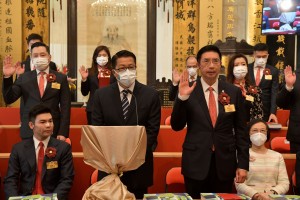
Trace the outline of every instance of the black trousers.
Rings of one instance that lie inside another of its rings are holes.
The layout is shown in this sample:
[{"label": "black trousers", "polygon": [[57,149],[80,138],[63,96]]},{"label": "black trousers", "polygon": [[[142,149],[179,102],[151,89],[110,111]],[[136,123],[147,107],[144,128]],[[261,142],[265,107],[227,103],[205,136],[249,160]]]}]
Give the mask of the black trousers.
[{"label": "black trousers", "polygon": [[198,180],[184,176],[185,185],[186,191],[192,198],[196,199],[200,199],[200,193],[232,193],[233,185],[233,179],[224,181],[225,180],[220,180],[217,174],[215,159],[215,155],[214,153],[211,159],[210,168],[207,177],[203,180]]},{"label": "black trousers", "polygon": [[297,143],[290,141],[290,151],[291,153],[295,153],[295,154],[300,151],[300,143]]}]

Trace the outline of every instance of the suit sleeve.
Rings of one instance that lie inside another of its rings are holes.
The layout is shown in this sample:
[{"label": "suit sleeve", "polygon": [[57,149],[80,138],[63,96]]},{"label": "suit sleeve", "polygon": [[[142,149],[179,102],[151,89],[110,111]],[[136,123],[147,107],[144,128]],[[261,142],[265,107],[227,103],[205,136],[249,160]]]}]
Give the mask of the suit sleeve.
[{"label": "suit sleeve", "polygon": [[279,70],[277,69],[274,70],[274,75],[272,77],[273,81],[272,82],[272,89],[271,93],[272,91],[271,98],[271,104],[270,113],[275,114],[276,114],[277,108],[276,101],[276,97],[278,92],[279,84]]},{"label": "suit sleeve", "polygon": [[178,92],[178,86],[179,85],[175,86],[173,84],[172,82],[169,88],[169,99],[170,101],[174,101]]},{"label": "suit sleeve", "polygon": [[243,103],[244,102],[241,91],[237,87],[237,99],[235,117],[234,122],[234,126],[236,142],[238,165],[237,167],[241,169],[249,170],[249,135],[246,130],[246,116],[245,107]]},{"label": "suit sleeve", "polygon": [[185,126],[187,122],[187,117],[185,105],[188,100],[183,101],[178,98],[176,98],[175,101],[171,116],[171,126],[173,130],[178,131],[182,130]]},{"label": "suit sleeve", "polygon": [[2,89],[4,100],[6,104],[10,104],[14,102],[20,97],[21,97],[22,93],[21,85],[22,81],[22,76],[20,76],[13,84],[13,76],[12,76],[8,78],[3,78],[3,85]]},{"label": "suit sleeve", "polygon": [[60,129],[59,127],[58,135],[62,135],[67,138],[68,137],[69,137],[70,116],[71,102],[71,96],[69,87],[68,83],[67,78],[68,77],[64,76],[61,85],[60,104],[60,110],[61,108],[60,117]]},{"label": "suit sleeve", "polygon": [[63,144],[65,145],[64,152],[63,151],[62,156],[60,159],[60,163],[61,167],[60,168],[60,179],[58,182],[58,184],[53,192],[58,194],[58,199],[67,199],[68,195],[69,192],[72,186],[74,177],[74,170],[73,159],[71,150],[71,146],[67,144]]},{"label": "suit sleeve", "polygon": [[6,199],[7,199],[12,196],[18,196],[19,194],[18,195],[19,178],[21,170],[19,162],[18,155],[16,148],[14,147],[10,155],[8,167],[7,174],[4,180],[4,188]]},{"label": "suit sleeve", "polygon": [[154,96],[153,97],[149,114],[145,128],[146,128],[147,138],[147,143],[148,149],[150,148],[153,152],[156,148],[157,144],[157,138],[160,127],[161,109],[160,101],[159,96],[157,91],[156,91]]},{"label": "suit sleeve", "polygon": [[94,101],[93,105],[92,120],[92,125],[98,126],[102,126],[105,125],[103,120],[103,116],[100,95],[100,91],[98,88],[95,92],[93,101]]},{"label": "suit sleeve", "polygon": [[292,98],[294,91],[295,90],[290,91],[290,92],[286,89],[285,84],[286,83],[283,83],[284,85],[280,91],[278,92],[276,100],[277,105],[281,108],[286,109],[290,109],[291,101],[292,103]]},{"label": "suit sleeve", "polygon": [[88,76],[86,80],[87,81],[82,82],[84,81],[81,81],[81,92],[83,96],[87,96],[89,94],[90,90],[90,76]]}]

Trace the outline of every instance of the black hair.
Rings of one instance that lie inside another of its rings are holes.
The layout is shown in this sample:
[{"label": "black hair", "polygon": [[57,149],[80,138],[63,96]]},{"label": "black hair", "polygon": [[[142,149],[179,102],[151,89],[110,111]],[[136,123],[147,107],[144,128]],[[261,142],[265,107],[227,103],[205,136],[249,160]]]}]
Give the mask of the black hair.
[{"label": "black hair", "polygon": [[29,115],[29,122],[30,120],[33,124],[34,123],[37,116],[37,115],[46,113],[50,113],[51,115],[51,109],[46,106],[42,104],[38,104],[31,108],[28,117]]},{"label": "black hair", "polygon": [[89,72],[92,76],[93,75],[97,74],[98,70],[98,64],[96,60],[100,51],[104,50],[107,53],[108,57],[108,63],[106,65],[107,68],[111,70],[111,55],[109,50],[107,46],[102,45],[97,47],[96,48],[94,51],[92,59],[92,64],[90,69],[89,67]]},{"label": "black hair", "polygon": [[[229,61],[227,71],[227,82],[232,83],[234,83],[235,78],[233,73],[234,65],[234,61],[238,58],[243,58],[245,61],[247,66],[246,66],[248,69],[248,61],[247,57],[243,54],[237,54],[233,56],[232,56]],[[254,85],[253,84],[251,81],[250,76],[249,74],[251,73],[248,72],[245,77],[245,80],[246,84],[250,85]]]},{"label": "black hair", "polygon": [[48,53],[49,55],[50,53],[50,51],[49,46],[48,46],[42,42],[37,42],[33,44],[32,43],[31,50],[32,53],[33,48],[42,46],[46,48],[46,50]]},{"label": "black hair", "polygon": [[122,50],[118,52],[112,57],[112,68],[115,69],[117,62],[118,58],[125,57],[132,57],[134,60],[135,65],[136,63],[136,56],[134,55],[135,54],[127,50]]},{"label": "black hair", "polygon": [[268,51],[268,47],[267,44],[263,43],[259,43],[255,45],[253,49],[255,50],[253,51]]},{"label": "black hair", "polygon": [[27,43],[28,45],[30,41],[33,40],[40,40],[40,42],[43,42],[43,40],[42,36],[36,33],[34,33],[30,34],[27,38]]},{"label": "black hair", "polygon": [[220,61],[222,57],[222,55],[218,47],[214,45],[207,45],[203,47],[198,51],[198,52],[196,57],[198,62],[200,62],[201,58],[202,55],[207,52],[216,52],[219,56]]},{"label": "black hair", "polygon": [[247,132],[249,135],[249,140],[251,145],[250,136],[250,130],[252,127],[254,125],[258,123],[262,123],[266,126],[267,132],[267,140],[265,141],[269,141],[270,137],[270,131],[268,125],[264,120],[260,119],[254,119],[250,121],[247,126]]}]

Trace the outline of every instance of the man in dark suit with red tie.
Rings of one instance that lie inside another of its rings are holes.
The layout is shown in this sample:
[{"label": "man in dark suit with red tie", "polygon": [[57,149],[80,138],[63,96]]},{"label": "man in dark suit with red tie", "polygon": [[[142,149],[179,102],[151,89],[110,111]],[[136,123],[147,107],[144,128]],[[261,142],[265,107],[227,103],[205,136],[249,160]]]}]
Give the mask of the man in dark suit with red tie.
[{"label": "man in dark suit with red tie", "polygon": [[241,91],[238,87],[218,79],[221,67],[221,55],[220,51],[216,46],[208,45],[199,50],[197,56],[198,65],[201,73],[201,77],[189,87],[188,72],[184,71],[180,79],[178,96],[175,101],[171,118],[171,125],[173,130],[177,131],[182,130],[187,124],[187,133],[183,144],[182,161],[182,173],[184,176],[186,191],[194,198],[200,198],[200,193],[216,192],[223,193],[228,193],[232,192],[233,181],[240,182],[244,182],[246,178],[249,165],[249,136],[245,129],[246,125],[245,113]]},{"label": "man in dark suit with red tie", "polygon": [[53,120],[50,109],[43,105],[36,105],[30,110],[29,117],[29,125],[33,132],[33,137],[30,139],[24,140],[13,146],[10,157],[8,167],[7,174],[4,180],[4,188],[6,199],[15,196],[25,196],[35,194],[40,194],[57,193],[59,200],[63,200],[68,198],[68,194],[71,188],[73,182],[74,174],[73,158],[72,156],[71,147],[68,143],[56,139],[50,136],[53,132]]},{"label": "man in dark suit with red tie", "polygon": [[49,47],[43,43],[37,42],[32,45],[31,50],[31,56],[36,69],[25,73],[19,76],[19,78],[13,83],[13,76],[17,67],[12,65],[11,57],[7,56],[4,61],[3,72],[3,96],[6,104],[11,104],[21,97],[23,98],[24,106],[21,107],[21,127],[20,134],[22,139],[32,138],[32,131],[28,125],[29,120],[28,118],[28,114],[31,108],[36,105],[42,103],[51,109],[53,118],[54,125],[53,137],[63,140],[68,137],[69,133],[71,99],[70,92],[66,75],[57,72],[49,69],[49,64],[51,57],[49,53]]},{"label": "man in dark suit with red tie", "polygon": [[254,54],[253,54],[255,62],[248,65],[248,69],[249,75],[250,73],[250,78],[251,82],[255,83],[262,90],[261,97],[263,105],[263,119],[268,122],[274,121],[272,122],[278,123],[276,115],[277,106],[276,105],[276,96],[278,92],[279,82],[279,71],[277,68],[267,64],[267,60],[269,55],[268,52],[268,46],[263,43],[259,43],[254,46]]},{"label": "man in dark suit with red tie", "polygon": [[[134,194],[137,199],[142,199],[144,194],[147,193],[147,188],[153,184],[153,152],[157,145],[157,136],[159,131],[160,125],[161,108],[158,91],[139,82],[136,79],[136,57],[131,51],[123,50],[115,54],[112,59],[112,71],[117,80],[117,81],[104,88],[97,89],[94,95],[94,107],[92,115],[92,124],[98,126],[133,126],[138,125],[145,126],[147,137],[147,145],[145,161],[138,169],[126,172],[124,172],[120,178],[123,184],[127,186],[128,191]],[[101,179],[107,175],[105,172],[99,171],[98,175],[98,179]]]}]

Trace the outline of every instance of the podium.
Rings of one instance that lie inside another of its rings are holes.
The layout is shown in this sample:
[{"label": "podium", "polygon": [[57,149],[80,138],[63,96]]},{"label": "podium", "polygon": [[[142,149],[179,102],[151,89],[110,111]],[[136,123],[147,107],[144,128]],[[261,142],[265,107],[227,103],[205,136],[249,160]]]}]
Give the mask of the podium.
[{"label": "podium", "polygon": [[109,175],[94,184],[87,189],[82,199],[84,200],[93,199],[135,199],[135,196],[127,190],[126,186],[122,183],[119,177],[122,176],[123,172],[134,170],[141,166],[145,161],[146,148],[147,142],[146,131],[144,126],[83,126],[81,134],[81,143],[83,150],[84,162],[94,168],[108,173]]}]

